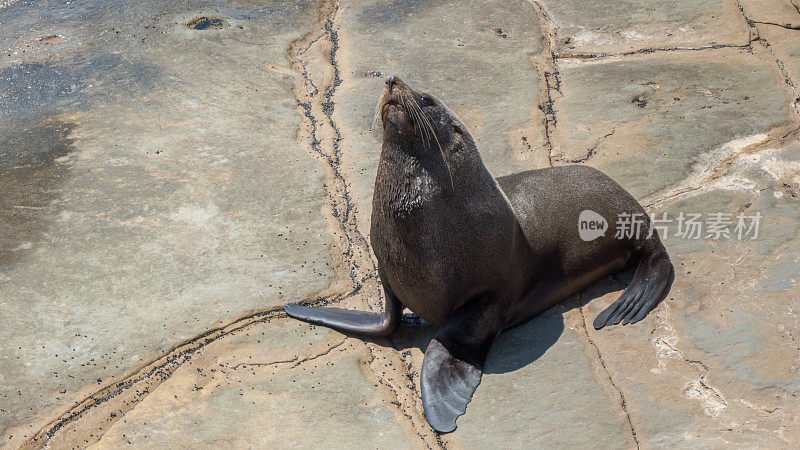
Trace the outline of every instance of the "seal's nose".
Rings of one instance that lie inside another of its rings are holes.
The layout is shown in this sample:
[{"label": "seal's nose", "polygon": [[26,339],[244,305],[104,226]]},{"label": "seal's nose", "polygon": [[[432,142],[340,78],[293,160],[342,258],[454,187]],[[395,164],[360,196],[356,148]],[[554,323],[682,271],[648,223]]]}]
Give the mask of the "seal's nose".
[{"label": "seal's nose", "polygon": [[386,81],[385,82],[390,92],[392,92],[391,91],[397,80],[397,79],[394,75],[387,77]]}]

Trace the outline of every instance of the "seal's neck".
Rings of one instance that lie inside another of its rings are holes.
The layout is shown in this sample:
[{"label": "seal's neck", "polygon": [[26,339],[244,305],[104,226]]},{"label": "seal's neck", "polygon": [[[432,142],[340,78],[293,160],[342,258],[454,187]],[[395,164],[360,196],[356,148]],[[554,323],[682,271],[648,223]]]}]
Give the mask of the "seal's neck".
[{"label": "seal's neck", "polygon": [[[439,155],[433,155],[428,157],[414,153],[395,144],[384,142],[378,168],[375,186],[375,205],[379,205],[391,215],[403,220],[426,206],[445,189],[451,189],[448,173]],[[439,157],[438,161],[427,160],[434,156]]]}]

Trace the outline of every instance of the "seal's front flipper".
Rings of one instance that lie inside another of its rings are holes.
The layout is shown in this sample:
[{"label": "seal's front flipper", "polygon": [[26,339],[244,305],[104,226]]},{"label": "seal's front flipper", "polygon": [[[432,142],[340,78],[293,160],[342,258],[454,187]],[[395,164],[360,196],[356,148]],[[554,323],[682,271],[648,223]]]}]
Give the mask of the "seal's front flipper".
[{"label": "seal's front flipper", "polygon": [[289,304],[284,307],[285,312],[291,317],[314,324],[326,326],[341,331],[372,337],[385,337],[392,333],[399,325],[402,314],[403,306],[399,300],[386,289],[386,298],[385,311],[381,314],[336,308],[316,307],[308,307],[295,304]]},{"label": "seal's front flipper", "polygon": [[668,292],[667,286],[673,274],[673,268],[666,251],[666,250],[656,236],[655,239],[647,243],[649,249],[645,251],[639,262],[633,278],[630,284],[619,298],[610,306],[596,317],[593,324],[595,329],[600,329],[607,325],[614,325],[623,321],[623,325],[630,323],[635,323],[643,319]]},{"label": "seal's front flipper", "polygon": [[425,414],[429,423],[437,432],[444,433],[453,431],[456,427],[456,419],[465,412],[474,392],[480,383],[483,367],[490,347],[495,338],[504,327],[497,304],[488,303],[483,296],[472,300],[451,315],[428,346],[424,358],[421,374],[421,393]]}]

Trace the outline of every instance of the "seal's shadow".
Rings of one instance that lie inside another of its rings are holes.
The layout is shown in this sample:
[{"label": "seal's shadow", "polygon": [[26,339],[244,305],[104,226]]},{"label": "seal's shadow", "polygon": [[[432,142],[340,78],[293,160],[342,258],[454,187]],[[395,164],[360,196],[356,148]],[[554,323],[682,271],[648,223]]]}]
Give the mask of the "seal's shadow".
[{"label": "seal's shadow", "polygon": [[[564,313],[587,304],[593,300],[610,292],[623,289],[632,277],[632,271],[627,271],[617,275],[599,280],[581,293],[557,304],[538,316],[523,324],[502,333],[491,347],[484,373],[502,374],[518,370],[535,361],[543,355],[557,342],[564,330]],[[429,342],[435,335],[438,328],[413,315],[405,314],[400,327],[389,339],[393,348],[401,352],[416,347],[424,354]],[[593,317],[586,317],[590,327]]]}]

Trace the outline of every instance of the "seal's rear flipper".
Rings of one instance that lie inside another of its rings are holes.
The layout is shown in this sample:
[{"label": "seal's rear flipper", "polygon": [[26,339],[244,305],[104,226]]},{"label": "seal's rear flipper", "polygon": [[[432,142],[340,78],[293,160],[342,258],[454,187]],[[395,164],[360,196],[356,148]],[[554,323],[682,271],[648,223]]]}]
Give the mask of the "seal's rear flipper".
[{"label": "seal's rear flipper", "polygon": [[655,235],[647,243],[632,280],[619,299],[598,315],[593,323],[595,329],[600,329],[607,325],[614,325],[623,321],[623,325],[640,321],[647,315],[668,292],[665,288],[673,274],[673,267],[663,245]]},{"label": "seal's rear flipper", "polygon": [[456,427],[456,419],[465,413],[467,406],[480,382],[484,363],[492,342],[505,325],[500,322],[500,310],[487,302],[481,297],[470,301],[450,316],[434,338],[429,344],[425,353],[421,374],[421,395],[427,421],[437,432],[444,433],[453,431]]},{"label": "seal's rear flipper", "polygon": [[381,314],[336,308],[314,307],[308,307],[295,304],[289,304],[284,307],[285,312],[291,317],[314,324],[326,326],[341,331],[372,337],[386,337],[396,329],[400,322],[404,305],[386,290],[386,302],[385,311]]}]

